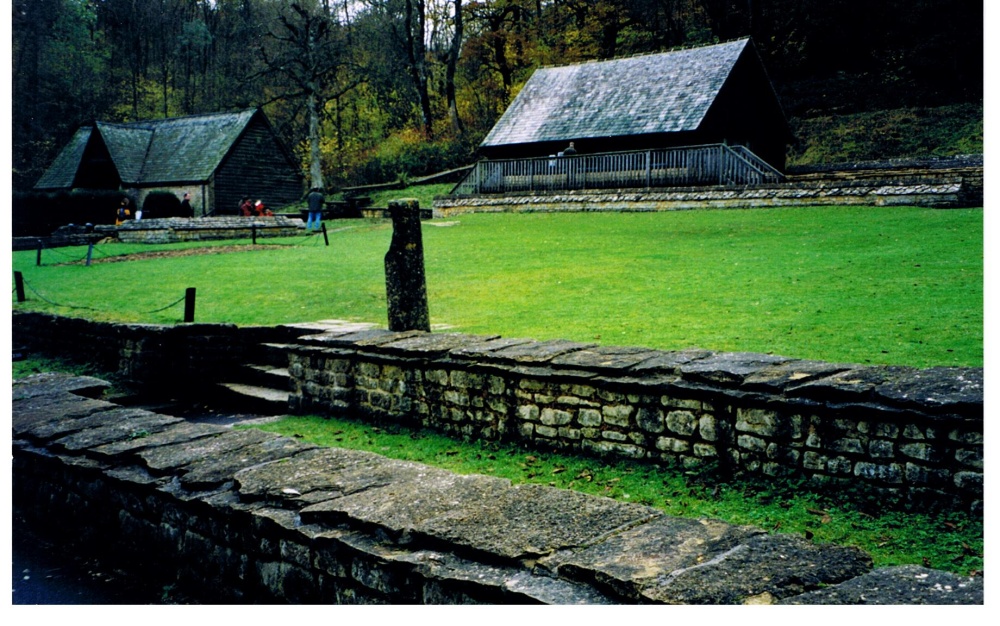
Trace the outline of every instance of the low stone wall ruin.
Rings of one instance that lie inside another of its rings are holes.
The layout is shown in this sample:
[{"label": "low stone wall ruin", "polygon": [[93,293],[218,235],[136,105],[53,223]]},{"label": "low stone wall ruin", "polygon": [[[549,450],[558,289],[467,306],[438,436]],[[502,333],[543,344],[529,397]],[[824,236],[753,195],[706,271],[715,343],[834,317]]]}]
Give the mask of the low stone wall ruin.
[{"label": "low stone wall ruin", "polygon": [[870,489],[885,498],[924,504],[955,506],[982,513],[984,448],[983,429],[983,373],[981,368],[915,368],[834,364],[757,354],[698,351],[666,352],[636,348],[452,334],[403,333],[375,330],[302,336],[289,347],[294,409],[360,416],[373,420],[428,427],[468,439],[511,441],[533,447],[719,471],[724,476],[801,477],[826,487]]},{"label": "low stone wall ruin", "polygon": [[983,158],[975,156],[870,163],[838,164],[823,167],[801,168],[791,171],[783,183],[748,187],[716,186],[665,189],[605,190],[584,190],[550,193],[544,192],[498,195],[462,196],[440,196],[434,199],[434,217],[446,217],[475,212],[654,211],[812,206],[821,205],[856,206],[921,206],[943,208],[982,207],[984,195]]},{"label": "low stone wall ruin", "polygon": [[885,499],[922,505],[952,507],[982,515],[984,463],[983,368],[942,367],[925,369],[826,363],[759,354],[701,351],[666,352],[639,348],[453,334],[378,330],[317,332],[306,325],[240,329],[231,325],[154,325],[114,324],[33,313],[14,313],[13,342],[54,352],[67,351],[140,383],[195,388],[225,378],[264,344],[285,354],[292,382],[290,409],[426,427],[464,438],[515,442],[533,447],[715,471],[724,477],[800,477],[827,488],[871,490]]},{"label": "low stone wall ruin", "polygon": [[372,453],[316,446],[256,429],[238,430],[116,405],[100,398],[108,383],[94,378],[43,373],[13,382],[12,501],[17,513],[58,546],[73,550],[206,603],[475,604],[984,604],[983,580],[915,566],[872,569],[871,557],[856,548],[814,543],[805,538],[712,520],[674,518],[650,507],[533,484],[517,485],[492,476],[456,474],[415,463],[397,461]]},{"label": "low stone wall ruin", "polygon": [[255,235],[261,238],[298,236],[303,233],[305,226],[301,219],[282,216],[254,217],[228,216],[188,218],[158,218],[142,220],[130,220],[117,227],[117,239],[124,243],[146,243],[151,244],[174,243],[186,241],[251,238]]}]

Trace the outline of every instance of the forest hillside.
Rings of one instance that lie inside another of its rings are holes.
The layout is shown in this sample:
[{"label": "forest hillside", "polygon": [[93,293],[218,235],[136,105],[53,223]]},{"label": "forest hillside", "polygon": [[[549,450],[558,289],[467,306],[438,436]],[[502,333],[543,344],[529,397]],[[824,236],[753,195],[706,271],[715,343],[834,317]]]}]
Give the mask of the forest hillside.
[{"label": "forest hillside", "polygon": [[297,0],[13,0],[13,159],[15,191],[30,189],[79,126],[96,121],[131,121],[262,107],[311,180],[322,180],[327,189],[418,176],[474,162],[477,146],[536,68],[650,53],[752,36],[795,135],[787,163],[794,165],[983,152],[983,4],[967,0]]}]

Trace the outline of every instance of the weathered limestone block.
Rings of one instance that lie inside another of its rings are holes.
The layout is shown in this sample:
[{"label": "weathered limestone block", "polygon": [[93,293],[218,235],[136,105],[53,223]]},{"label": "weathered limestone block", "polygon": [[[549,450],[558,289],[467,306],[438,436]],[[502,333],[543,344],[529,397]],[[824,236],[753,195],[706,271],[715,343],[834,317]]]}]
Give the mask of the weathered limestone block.
[{"label": "weathered limestone block", "polygon": [[616,404],[603,407],[602,412],[603,421],[607,424],[625,428],[629,426],[629,419],[634,409],[633,406],[625,404]]},{"label": "weathered limestone block", "polygon": [[581,409],[577,415],[577,420],[580,425],[584,427],[599,427],[603,421],[601,413],[599,411],[591,409]]},{"label": "weathered limestone block", "polygon": [[646,432],[656,434],[661,433],[665,430],[664,415],[658,410],[644,406],[639,408],[636,414],[636,423],[639,428]]},{"label": "weathered limestone block", "polygon": [[692,412],[683,410],[675,410],[668,413],[666,417],[666,427],[673,433],[686,437],[692,435],[695,431],[699,422],[698,418]]},{"label": "weathered limestone block", "polygon": [[419,206],[415,199],[389,201],[389,213],[393,223],[393,234],[389,249],[385,257],[386,288],[389,323],[389,331],[419,330],[429,332],[430,326],[423,253]]},{"label": "weathered limestone block", "polygon": [[573,417],[571,413],[566,411],[547,408],[541,411],[540,419],[542,423],[547,426],[564,426],[570,424],[572,421]]},{"label": "weathered limestone block", "polygon": [[662,517],[613,536],[594,546],[551,557],[541,563],[565,577],[612,589],[621,596],[639,601],[673,604],[745,604],[767,597],[769,603],[871,571],[871,559],[853,548],[823,548],[797,538],[766,535],[754,528],[733,526],[712,520],[690,520]]},{"label": "weathered limestone block", "polygon": [[913,565],[906,565],[878,569],[840,583],[782,599],[779,604],[802,605],[968,605],[982,604],[984,597],[984,579],[980,577],[966,577]]},{"label": "weathered limestone block", "polygon": [[867,462],[859,462],[855,465],[854,474],[874,481],[893,484],[897,484],[903,482],[903,469],[901,465],[893,463],[889,464],[878,464]]}]

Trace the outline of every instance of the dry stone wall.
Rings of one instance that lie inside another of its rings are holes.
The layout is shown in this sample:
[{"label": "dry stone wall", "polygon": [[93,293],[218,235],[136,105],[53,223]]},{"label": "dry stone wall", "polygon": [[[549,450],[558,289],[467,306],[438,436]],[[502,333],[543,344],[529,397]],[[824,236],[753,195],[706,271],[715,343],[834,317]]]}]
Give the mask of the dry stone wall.
[{"label": "dry stone wall", "polygon": [[401,333],[376,330],[300,337],[295,346],[287,346],[293,383],[292,403],[295,410],[328,412],[432,428],[464,438],[516,442],[536,447],[719,471],[725,476],[802,477],[829,487],[861,487],[885,498],[929,505],[957,506],[981,513],[983,493],[983,380],[981,368],[937,368],[871,367],[798,360],[759,354],[698,351],[666,352],[555,341],[544,342],[453,334]]},{"label": "dry stone wall", "polygon": [[148,577],[205,603],[473,604],[984,604],[983,579],[912,566],[872,569],[872,558],[857,548],[814,543],[802,537],[707,519],[674,518],[650,507],[533,484],[517,485],[492,476],[464,475],[359,451],[320,447],[256,429],[234,429],[116,405],[101,398],[106,381],[69,375],[40,374],[14,381],[12,392],[12,501],[19,517],[29,520],[34,531],[61,546],[123,569],[133,577]]},{"label": "dry stone wall", "polygon": [[949,506],[982,514],[984,477],[983,368],[942,367],[925,369],[828,363],[752,353],[718,353],[701,350],[666,352],[641,348],[457,334],[376,330],[319,332],[309,325],[240,328],[230,325],[159,325],[113,324],[34,313],[14,313],[13,343],[87,360],[144,385],[196,392],[225,378],[264,349],[283,353],[291,379],[290,409],[300,412],[318,412],[433,428],[462,438],[517,442],[544,450],[559,450],[721,472],[721,477],[798,477],[833,488],[866,488],[883,498],[930,506]]},{"label": "dry stone wall", "polygon": [[633,190],[582,190],[558,193],[530,193],[470,196],[443,196],[434,199],[434,217],[445,217],[474,212],[640,211],[664,211],[712,208],[724,209],[829,205],[890,206],[904,205],[950,208],[983,206],[984,181],[982,155],[965,157],[872,163],[841,164],[824,167],[804,168],[791,172],[784,183],[749,187],[728,186]]},{"label": "dry stone wall", "polygon": [[245,238],[249,239],[255,235],[262,238],[273,237],[289,237],[303,234],[304,224],[301,219],[282,216],[257,217],[251,218],[236,216],[184,218],[158,218],[125,222],[116,229],[118,240],[125,243],[144,243],[148,244],[190,241]]}]

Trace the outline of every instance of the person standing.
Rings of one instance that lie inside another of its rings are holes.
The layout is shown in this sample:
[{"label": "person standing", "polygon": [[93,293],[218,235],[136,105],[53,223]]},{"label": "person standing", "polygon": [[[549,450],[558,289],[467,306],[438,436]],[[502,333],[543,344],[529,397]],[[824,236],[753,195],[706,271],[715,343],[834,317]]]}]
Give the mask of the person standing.
[{"label": "person standing", "polygon": [[313,231],[315,223],[315,230],[321,229],[321,223],[322,211],[325,200],[324,195],[318,187],[313,187],[307,197],[308,208],[307,231]]},{"label": "person standing", "polygon": [[190,218],[194,217],[194,213],[193,208],[190,201],[190,195],[187,191],[183,194],[183,198],[180,205],[180,217]]},{"label": "person standing", "polygon": [[124,196],[121,201],[116,214],[116,220],[115,225],[119,226],[126,220],[130,218],[132,210],[130,200],[128,196]]}]

